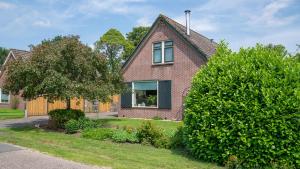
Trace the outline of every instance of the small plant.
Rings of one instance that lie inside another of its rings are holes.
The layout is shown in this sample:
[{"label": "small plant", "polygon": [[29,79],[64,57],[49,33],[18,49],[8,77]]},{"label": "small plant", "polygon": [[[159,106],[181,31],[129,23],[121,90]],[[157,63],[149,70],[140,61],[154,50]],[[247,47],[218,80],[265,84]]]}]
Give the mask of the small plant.
[{"label": "small plant", "polygon": [[136,136],[136,132],[132,132],[130,133],[125,130],[116,130],[113,134],[111,140],[112,138],[112,141],[120,143],[126,143],[124,142],[133,143],[137,143],[138,141],[137,137]]},{"label": "small plant", "polygon": [[65,128],[65,123],[72,119],[77,120],[84,117],[85,115],[83,111],[74,109],[55,109],[57,110],[53,110],[48,113],[50,117],[50,119],[53,123],[55,128]]},{"label": "small plant", "polygon": [[174,148],[183,148],[185,147],[184,138],[183,126],[179,126],[176,131],[174,135],[171,138],[171,147]]},{"label": "small plant", "polygon": [[86,118],[80,118],[79,120],[78,118],[79,128],[83,130],[84,129],[96,128],[100,126],[100,123],[94,120],[93,120]]},{"label": "small plant", "polygon": [[93,129],[87,129],[83,130],[82,135],[80,135],[84,138],[88,138],[91,139],[100,140],[111,139],[112,135],[113,135],[114,129],[108,128],[97,128]]},{"label": "small plant", "polygon": [[164,119],[158,116],[155,116],[151,119],[156,120],[162,120]]},{"label": "small plant", "polygon": [[163,135],[159,128],[158,128],[151,123],[150,121],[145,121],[147,122],[143,122],[143,124],[138,128],[137,133],[137,137],[140,143],[146,144],[150,143],[148,144],[154,145],[157,139],[159,139]]},{"label": "small plant", "polygon": [[11,101],[12,107],[12,109],[17,109],[19,105],[20,101],[19,98],[15,97],[13,97]]},{"label": "small plant", "polygon": [[167,135],[162,135],[162,136],[154,140],[154,142],[153,146],[157,148],[162,148],[169,149],[171,146],[171,142],[170,137],[166,136]]},{"label": "small plant", "polygon": [[78,132],[78,131],[80,128],[79,122],[76,120],[72,119],[68,121],[65,125],[65,132],[69,134],[72,134]]},{"label": "small plant", "polygon": [[148,105],[156,105],[157,100],[157,96],[155,95],[151,95],[147,97],[147,101],[146,99]]}]

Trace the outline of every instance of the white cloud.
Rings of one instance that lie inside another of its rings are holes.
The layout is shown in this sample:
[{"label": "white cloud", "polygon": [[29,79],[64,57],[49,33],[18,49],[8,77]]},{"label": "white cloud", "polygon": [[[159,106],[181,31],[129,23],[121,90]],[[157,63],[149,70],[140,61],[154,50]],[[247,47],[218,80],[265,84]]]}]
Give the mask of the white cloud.
[{"label": "white cloud", "polygon": [[85,0],[78,4],[77,5],[79,10],[83,13],[92,15],[95,14],[103,12],[116,13],[122,14],[131,13],[135,12],[134,8],[135,9],[139,8],[138,7],[134,5],[140,4],[145,1],[143,0]]},{"label": "white cloud", "polygon": [[0,2],[0,9],[11,9],[15,7],[15,5],[10,3],[4,2]]},{"label": "white cloud", "polygon": [[[190,23],[191,25],[191,29],[192,29],[200,33],[203,32],[214,32],[218,30],[217,25],[212,22],[209,18],[206,18],[200,19],[196,16],[191,15]],[[180,16],[174,19],[175,20],[183,25],[185,25],[185,17],[183,13],[182,16]]]},{"label": "white cloud", "polygon": [[297,18],[297,16],[296,15],[292,16],[279,17],[277,16],[281,11],[282,10],[286,8],[291,4],[292,0],[275,0],[277,1],[273,1],[265,6],[257,15],[250,16],[250,24],[262,24],[262,25],[275,27],[276,26],[283,26],[289,24]]},{"label": "white cloud", "polygon": [[51,26],[51,22],[48,20],[36,20],[38,21],[34,21],[33,24],[34,26],[45,27],[50,27]]}]

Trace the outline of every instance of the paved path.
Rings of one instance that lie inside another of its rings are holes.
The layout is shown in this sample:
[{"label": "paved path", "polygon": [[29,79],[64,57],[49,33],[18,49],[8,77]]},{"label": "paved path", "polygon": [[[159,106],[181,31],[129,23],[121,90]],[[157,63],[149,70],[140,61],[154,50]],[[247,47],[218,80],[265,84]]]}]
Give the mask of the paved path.
[{"label": "paved path", "polygon": [[[46,124],[48,123],[48,116],[37,116],[33,117],[19,119],[3,120],[0,120],[0,128],[6,128],[17,127],[32,126]],[[108,112],[106,113],[87,113],[86,116],[87,117],[94,119],[98,119],[109,118],[117,116],[117,112]]]},{"label": "paved path", "polygon": [[8,144],[6,144],[0,143],[0,168],[3,169],[105,169],[95,166],[91,166],[71,161],[66,160],[56,157],[54,157],[31,150],[21,147]]}]

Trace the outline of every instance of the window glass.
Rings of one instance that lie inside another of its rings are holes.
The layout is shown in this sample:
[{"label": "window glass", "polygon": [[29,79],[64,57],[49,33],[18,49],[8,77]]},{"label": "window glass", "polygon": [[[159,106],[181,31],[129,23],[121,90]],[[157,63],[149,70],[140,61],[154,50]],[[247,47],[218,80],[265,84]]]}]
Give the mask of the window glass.
[{"label": "window glass", "polygon": [[153,48],[153,62],[156,63],[161,63],[162,61],[162,49],[161,47],[162,43],[160,42],[158,43],[154,43]]},{"label": "window glass", "polygon": [[4,103],[8,103],[9,99],[9,92],[1,90],[1,102]]},{"label": "window glass", "polygon": [[149,81],[145,82],[134,82],[133,87],[134,92],[133,93],[133,106],[138,107],[157,107],[157,82],[155,81]]},{"label": "window glass", "polygon": [[165,43],[164,56],[165,62],[172,62],[174,61],[173,46],[173,42],[171,41],[166,41]]}]

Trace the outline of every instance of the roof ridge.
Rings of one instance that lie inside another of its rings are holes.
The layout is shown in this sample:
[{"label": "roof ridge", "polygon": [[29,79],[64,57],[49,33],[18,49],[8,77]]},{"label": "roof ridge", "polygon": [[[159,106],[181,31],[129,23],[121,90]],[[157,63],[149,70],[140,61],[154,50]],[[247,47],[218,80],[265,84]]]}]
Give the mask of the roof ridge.
[{"label": "roof ridge", "polygon": [[30,51],[19,49],[11,48],[8,50],[12,50],[13,52],[13,50],[26,52],[30,53]]}]

